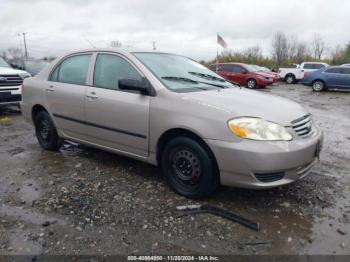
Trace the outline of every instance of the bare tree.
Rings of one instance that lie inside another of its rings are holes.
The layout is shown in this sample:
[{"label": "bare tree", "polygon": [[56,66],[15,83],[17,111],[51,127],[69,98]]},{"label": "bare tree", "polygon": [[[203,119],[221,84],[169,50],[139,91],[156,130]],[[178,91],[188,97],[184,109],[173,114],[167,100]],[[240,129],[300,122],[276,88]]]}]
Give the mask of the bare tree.
[{"label": "bare tree", "polygon": [[296,58],[297,53],[298,45],[299,44],[297,36],[293,35],[288,38],[288,57],[289,61],[293,62]]},{"label": "bare tree", "polygon": [[243,56],[245,60],[251,63],[257,63],[255,62],[263,58],[262,51],[262,50],[260,46],[258,45],[247,48],[244,52],[243,50]]},{"label": "bare tree", "polygon": [[272,45],[272,53],[273,57],[276,61],[278,65],[282,64],[284,62],[288,59],[289,48],[288,44],[288,40],[285,34],[281,32],[276,32],[273,38]]},{"label": "bare tree", "polygon": [[321,35],[317,34],[314,34],[311,44],[312,44],[312,48],[314,56],[314,58],[320,60],[325,49],[325,42]]},{"label": "bare tree", "polygon": [[297,46],[297,49],[295,58],[295,62],[299,64],[306,60],[310,55],[308,47],[306,43],[304,42],[299,42]]},{"label": "bare tree", "polygon": [[13,47],[9,47],[11,48],[7,48],[9,49],[7,50],[9,55],[14,59],[18,59],[23,57],[22,50],[18,48]]}]

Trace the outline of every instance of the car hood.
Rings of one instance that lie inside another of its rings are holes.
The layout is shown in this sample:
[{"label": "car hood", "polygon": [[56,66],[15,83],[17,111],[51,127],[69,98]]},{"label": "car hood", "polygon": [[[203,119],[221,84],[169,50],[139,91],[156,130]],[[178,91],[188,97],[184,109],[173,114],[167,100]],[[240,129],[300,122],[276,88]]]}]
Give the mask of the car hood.
[{"label": "car hood", "polygon": [[180,93],[181,97],[194,103],[200,104],[208,108],[218,110],[221,115],[224,111],[228,116],[230,118],[246,116],[256,117],[283,125],[284,126],[290,126],[292,121],[308,114],[308,112],[299,104],[288,99],[273,95],[267,94],[263,94],[262,92],[240,88],[230,88],[226,89],[215,90],[187,93]]},{"label": "car hood", "polygon": [[22,70],[19,70],[8,67],[0,67],[0,74],[4,75],[17,74],[27,74],[27,72]]}]

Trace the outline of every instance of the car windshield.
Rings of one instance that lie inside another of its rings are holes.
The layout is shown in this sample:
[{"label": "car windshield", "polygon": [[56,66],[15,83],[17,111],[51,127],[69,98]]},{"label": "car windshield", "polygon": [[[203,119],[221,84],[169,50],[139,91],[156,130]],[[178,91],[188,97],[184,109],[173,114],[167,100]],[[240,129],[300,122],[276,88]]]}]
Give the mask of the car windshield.
[{"label": "car windshield", "polygon": [[37,74],[45,67],[49,64],[48,62],[40,60],[25,60],[24,62],[24,66],[25,70],[33,76]]},{"label": "car windshield", "polygon": [[1,57],[0,58],[0,67],[10,67],[8,63]]},{"label": "car windshield", "polygon": [[243,66],[250,72],[257,72],[262,70],[258,67],[258,66],[246,64]]},{"label": "car windshield", "polygon": [[150,69],[157,78],[170,90],[176,92],[190,92],[208,90],[233,87],[235,86],[204,66],[184,56],[162,53],[133,52],[133,54],[149,69]]},{"label": "car windshield", "polygon": [[256,69],[256,71],[265,71],[264,68],[257,65],[249,65],[252,67]]}]

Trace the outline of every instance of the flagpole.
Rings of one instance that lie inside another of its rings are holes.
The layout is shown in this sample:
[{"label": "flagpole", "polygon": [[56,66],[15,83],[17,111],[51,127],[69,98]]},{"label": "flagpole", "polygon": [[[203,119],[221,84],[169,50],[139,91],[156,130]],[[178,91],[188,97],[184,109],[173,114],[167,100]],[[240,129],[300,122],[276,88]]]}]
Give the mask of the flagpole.
[{"label": "flagpole", "polygon": [[218,70],[218,34],[217,32],[217,36],[216,39],[217,37],[216,43],[217,43],[216,58],[216,74]]}]

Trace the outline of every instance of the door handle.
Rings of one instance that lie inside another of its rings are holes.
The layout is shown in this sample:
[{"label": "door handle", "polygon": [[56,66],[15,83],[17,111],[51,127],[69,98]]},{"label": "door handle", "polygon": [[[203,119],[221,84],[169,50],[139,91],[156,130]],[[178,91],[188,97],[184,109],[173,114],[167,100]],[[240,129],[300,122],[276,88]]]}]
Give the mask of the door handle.
[{"label": "door handle", "polygon": [[89,92],[91,93],[85,96],[89,98],[92,99],[97,99],[98,97],[95,92]]},{"label": "door handle", "polygon": [[49,92],[54,92],[55,90],[54,91],[54,86],[51,85],[45,90]]}]

